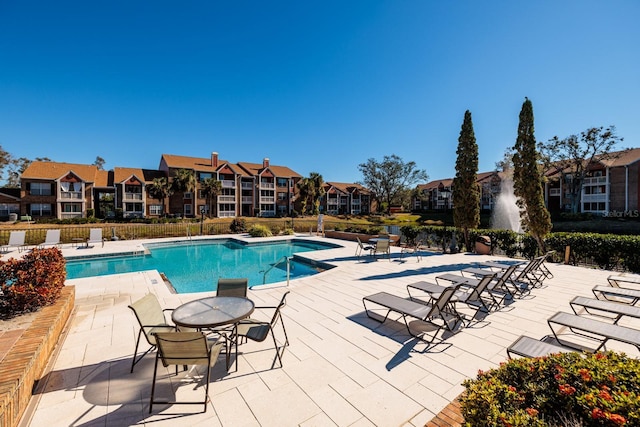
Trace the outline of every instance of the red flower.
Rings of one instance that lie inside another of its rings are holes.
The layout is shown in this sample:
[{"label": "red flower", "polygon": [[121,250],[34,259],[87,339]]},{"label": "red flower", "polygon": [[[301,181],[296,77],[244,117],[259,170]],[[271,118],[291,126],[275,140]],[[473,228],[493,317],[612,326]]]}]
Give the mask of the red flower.
[{"label": "red flower", "polygon": [[517,392],[517,389],[513,386],[509,386],[508,389],[509,391],[513,392]]},{"label": "red flower", "polygon": [[578,371],[582,378],[584,382],[592,380],[591,379],[591,376],[589,370],[584,368],[583,368]]},{"label": "red flower", "polygon": [[595,408],[592,410],[591,417],[594,419],[601,419],[606,417],[605,413],[599,408]]},{"label": "red flower", "polygon": [[612,401],[613,399],[612,397],[607,390],[604,389],[599,392],[599,397],[606,401]]},{"label": "red flower", "polygon": [[539,411],[533,408],[527,408],[526,411],[528,415],[532,417],[536,417],[538,415]]},{"label": "red flower", "polygon": [[562,384],[558,386],[561,393],[567,395],[571,395],[575,393],[576,391],[575,387],[571,386],[567,384]]},{"label": "red flower", "polygon": [[617,414],[610,414],[608,417],[608,419],[617,425],[621,425],[621,426],[626,424],[626,419],[624,416]]}]

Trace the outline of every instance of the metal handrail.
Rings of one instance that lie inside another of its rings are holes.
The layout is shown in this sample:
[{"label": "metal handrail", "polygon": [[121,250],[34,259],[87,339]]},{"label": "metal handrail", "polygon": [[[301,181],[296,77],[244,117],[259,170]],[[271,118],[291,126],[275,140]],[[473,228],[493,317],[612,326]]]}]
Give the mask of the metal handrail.
[{"label": "metal handrail", "polygon": [[284,262],[286,262],[287,268],[287,286],[289,286],[290,273],[290,269],[291,261],[294,258],[291,256],[283,256],[266,270],[263,275],[263,284],[267,283],[266,282],[266,277],[269,272],[277,266],[283,263]]}]

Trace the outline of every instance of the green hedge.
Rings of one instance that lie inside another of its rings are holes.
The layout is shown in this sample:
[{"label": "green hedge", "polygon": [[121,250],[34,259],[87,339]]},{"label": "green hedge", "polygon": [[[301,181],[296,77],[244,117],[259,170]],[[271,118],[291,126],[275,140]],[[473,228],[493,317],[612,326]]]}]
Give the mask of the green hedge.
[{"label": "green hedge", "polygon": [[[640,273],[640,236],[607,234],[558,232],[550,234],[545,240],[546,249],[556,251],[556,261],[564,260],[565,247],[570,246],[570,256],[569,263],[573,265],[589,264],[610,270],[620,269],[635,273]],[[479,236],[490,236],[492,243],[492,252],[501,253],[507,256],[531,259],[539,254],[537,244],[530,234],[520,234],[510,230],[476,229],[469,232],[471,242],[475,242]],[[415,239],[417,234],[430,235],[432,239],[441,242],[444,237],[445,228],[441,226],[402,226],[401,230],[408,241]],[[461,246],[464,241],[463,235],[460,230],[456,230],[456,238]],[[447,226],[447,240],[454,228]],[[474,247],[465,249],[469,252],[473,251]]]}]

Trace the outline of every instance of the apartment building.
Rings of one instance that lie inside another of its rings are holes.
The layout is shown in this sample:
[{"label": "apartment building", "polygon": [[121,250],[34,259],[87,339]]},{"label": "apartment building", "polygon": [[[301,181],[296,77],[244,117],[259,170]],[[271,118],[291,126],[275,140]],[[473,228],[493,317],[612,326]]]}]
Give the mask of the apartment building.
[{"label": "apartment building", "polygon": [[325,182],[325,194],[321,200],[320,211],[331,215],[344,214],[355,215],[364,214],[368,214],[372,212],[372,205],[373,199],[370,192],[366,188],[359,184],[353,183]]},{"label": "apartment building", "polygon": [[[453,186],[453,179],[447,178],[448,179],[437,180],[417,186],[417,191],[413,198],[413,209],[417,211],[424,210],[449,210],[453,208],[452,194]],[[494,206],[496,198],[499,193],[502,180],[502,173],[494,171],[478,173],[476,181],[481,189],[481,195],[480,202],[482,210],[492,210]]]},{"label": "apartment building", "polygon": [[[611,153],[611,157],[604,159],[597,159],[586,167],[587,175],[583,183],[580,199],[579,212],[616,216],[637,216],[640,208],[640,147],[627,150]],[[570,183],[574,178],[569,169],[563,169],[556,167],[546,172],[545,195],[545,201],[550,211],[572,211],[572,200],[569,188]]]},{"label": "apartment building", "polygon": [[[210,158],[200,158],[163,154],[161,160],[159,169],[172,181],[180,169],[193,171],[197,182],[195,191],[174,193],[170,198],[169,213],[182,215],[189,217],[212,211],[212,215],[217,217],[260,216],[268,217],[289,215],[293,211],[297,193],[297,182],[303,177],[290,168],[271,164],[269,158],[264,158],[262,163],[237,162],[233,163],[220,159],[217,152],[213,152]],[[221,182],[221,191],[210,206],[203,192],[202,184],[206,178],[213,178]]]}]

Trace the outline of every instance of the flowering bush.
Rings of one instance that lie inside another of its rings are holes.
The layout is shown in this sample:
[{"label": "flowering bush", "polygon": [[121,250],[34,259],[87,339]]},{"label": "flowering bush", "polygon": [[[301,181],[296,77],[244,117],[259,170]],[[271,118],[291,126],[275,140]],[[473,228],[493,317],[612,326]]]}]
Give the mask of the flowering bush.
[{"label": "flowering bush", "polygon": [[22,313],[34,311],[43,306],[51,304],[56,301],[60,294],[66,279],[65,261],[60,250],[55,248],[35,249],[20,259],[12,258],[5,262],[0,261],[0,318],[9,318]]},{"label": "flowering bush", "polygon": [[461,399],[461,409],[467,426],[479,427],[486,426],[561,426],[569,415],[576,425],[589,426],[640,426],[640,360],[629,357],[622,353],[609,352],[586,355],[577,353],[556,354],[540,358],[519,358],[502,364],[498,369],[478,373],[477,379],[465,381],[466,392]]}]

